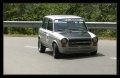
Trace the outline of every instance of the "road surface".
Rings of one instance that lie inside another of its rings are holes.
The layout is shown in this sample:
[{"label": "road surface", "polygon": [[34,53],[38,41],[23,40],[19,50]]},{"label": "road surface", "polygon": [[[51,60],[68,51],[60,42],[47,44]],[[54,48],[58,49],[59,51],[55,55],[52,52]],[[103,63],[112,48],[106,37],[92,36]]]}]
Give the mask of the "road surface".
[{"label": "road surface", "polygon": [[38,38],[36,37],[8,37],[4,36],[3,38],[4,42],[3,57],[3,75],[24,75],[28,74],[33,75],[47,75],[51,74],[56,75],[93,75],[116,75],[117,73],[117,61],[116,44],[116,40],[99,40],[98,47],[98,51],[97,55],[92,55],[80,53],[82,54],[61,55],[63,56],[59,59],[54,59],[51,50],[48,49],[47,48],[45,53],[39,53],[38,50],[37,46]]}]

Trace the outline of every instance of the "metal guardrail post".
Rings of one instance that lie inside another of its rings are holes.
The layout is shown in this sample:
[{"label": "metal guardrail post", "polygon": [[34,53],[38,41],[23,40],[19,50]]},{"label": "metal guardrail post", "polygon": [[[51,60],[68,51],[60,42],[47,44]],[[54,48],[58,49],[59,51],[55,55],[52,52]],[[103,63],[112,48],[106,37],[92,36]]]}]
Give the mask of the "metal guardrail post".
[{"label": "metal guardrail post", "polygon": [[94,28],[94,34],[96,34],[96,30]]},{"label": "metal guardrail post", "polygon": [[32,28],[32,35],[34,35],[34,28]]}]

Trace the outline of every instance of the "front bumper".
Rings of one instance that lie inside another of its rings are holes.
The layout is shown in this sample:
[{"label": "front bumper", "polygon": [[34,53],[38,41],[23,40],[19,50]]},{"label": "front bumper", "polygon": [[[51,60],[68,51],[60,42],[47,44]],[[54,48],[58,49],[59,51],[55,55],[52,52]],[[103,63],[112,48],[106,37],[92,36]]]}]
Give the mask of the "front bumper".
[{"label": "front bumper", "polygon": [[[59,47],[61,46],[58,47],[61,54],[62,53],[66,54],[77,53],[88,53],[93,52],[97,50],[98,46],[93,46],[93,44],[89,45],[90,46],[86,45],[72,46],[72,47],[67,45],[66,47]],[[98,44],[97,43],[97,45],[98,45]]]},{"label": "front bumper", "polygon": [[[68,48],[59,48],[60,53],[68,54],[75,53],[88,53],[93,52],[97,50],[96,48],[89,47],[89,49],[84,49],[72,47]],[[88,48],[88,47],[87,46],[87,48]]]}]

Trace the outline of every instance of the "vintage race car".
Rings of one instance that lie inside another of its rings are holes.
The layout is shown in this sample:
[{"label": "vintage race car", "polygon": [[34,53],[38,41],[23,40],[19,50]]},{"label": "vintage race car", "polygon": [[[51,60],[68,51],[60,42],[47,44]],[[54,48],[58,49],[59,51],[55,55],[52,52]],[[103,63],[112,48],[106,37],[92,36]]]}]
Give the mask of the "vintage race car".
[{"label": "vintage race car", "polygon": [[89,53],[95,55],[97,53],[98,45],[98,37],[96,35],[89,31],[89,30],[83,18],[78,16],[72,15],[47,15],[49,16],[45,16],[43,19],[42,25],[39,29],[38,34],[38,49],[40,53],[44,53],[46,48],[48,48],[52,50],[53,50],[53,54],[54,58],[59,58],[61,54],[62,53],[66,54],[79,53]]}]

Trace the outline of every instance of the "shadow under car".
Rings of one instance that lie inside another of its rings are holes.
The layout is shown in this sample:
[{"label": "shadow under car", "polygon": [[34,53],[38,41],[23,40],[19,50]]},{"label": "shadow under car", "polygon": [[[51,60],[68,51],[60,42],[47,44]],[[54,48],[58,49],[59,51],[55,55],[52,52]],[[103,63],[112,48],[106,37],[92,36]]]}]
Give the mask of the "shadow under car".
[{"label": "shadow under car", "polygon": [[[78,59],[87,58],[91,58],[96,57],[105,56],[105,55],[98,52],[96,55],[92,55],[89,53],[79,53],[67,54],[63,54],[62,52],[59,59],[68,59],[66,60],[74,59]],[[53,51],[46,51],[45,53],[49,55],[53,56]]]}]

